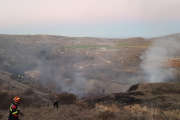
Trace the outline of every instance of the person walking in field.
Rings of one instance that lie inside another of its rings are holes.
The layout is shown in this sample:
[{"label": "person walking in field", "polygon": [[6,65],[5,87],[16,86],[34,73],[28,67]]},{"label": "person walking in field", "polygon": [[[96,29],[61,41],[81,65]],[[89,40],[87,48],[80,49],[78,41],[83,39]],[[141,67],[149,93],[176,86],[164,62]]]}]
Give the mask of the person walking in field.
[{"label": "person walking in field", "polygon": [[21,79],[24,80],[24,77],[22,75]]},{"label": "person walking in field", "polygon": [[58,109],[58,102],[59,100],[58,95],[55,95],[54,100],[54,109],[56,105]]},{"label": "person walking in field", "polygon": [[19,117],[18,116],[20,112],[20,109],[18,108],[18,104],[20,101],[20,96],[19,98],[18,96],[13,99],[13,104],[11,104],[10,108],[10,112],[8,120],[19,120]]}]

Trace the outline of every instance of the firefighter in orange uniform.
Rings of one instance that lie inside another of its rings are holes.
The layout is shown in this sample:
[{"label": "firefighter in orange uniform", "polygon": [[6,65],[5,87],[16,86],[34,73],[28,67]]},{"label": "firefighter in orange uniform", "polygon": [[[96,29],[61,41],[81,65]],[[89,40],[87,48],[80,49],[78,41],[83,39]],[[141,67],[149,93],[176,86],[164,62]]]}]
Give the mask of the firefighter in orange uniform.
[{"label": "firefighter in orange uniform", "polygon": [[20,102],[20,96],[19,98],[18,96],[13,99],[13,104],[11,104],[10,109],[9,119],[7,120],[19,120],[19,119],[18,115],[20,111],[18,107],[18,103]]}]

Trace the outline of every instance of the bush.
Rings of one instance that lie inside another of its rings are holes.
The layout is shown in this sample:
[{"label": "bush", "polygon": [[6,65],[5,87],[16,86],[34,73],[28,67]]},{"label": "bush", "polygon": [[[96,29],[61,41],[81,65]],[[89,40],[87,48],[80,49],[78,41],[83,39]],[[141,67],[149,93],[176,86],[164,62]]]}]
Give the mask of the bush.
[{"label": "bush", "polygon": [[18,76],[13,74],[9,76],[11,77],[10,78],[13,80],[19,79],[18,78]]},{"label": "bush", "polygon": [[95,58],[90,56],[86,56],[85,55],[84,60],[93,60]]},{"label": "bush", "polygon": [[105,120],[111,120],[115,119],[116,116],[115,113],[108,111],[104,111],[106,112],[101,112],[98,116],[100,119]]},{"label": "bush", "polygon": [[55,59],[55,56],[53,55],[47,55],[45,58],[45,59],[50,61]]},{"label": "bush", "polygon": [[66,50],[64,49],[66,48],[62,47],[60,48],[61,52],[64,52]]},{"label": "bush", "polygon": [[33,95],[34,93],[35,92],[30,89],[28,89],[22,94],[25,95]]},{"label": "bush", "polygon": [[74,104],[76,99],[78,98],[74,95],[75,94],[65,92],[63,93],[62,93],[58,95],[59,99],[59,103],[62,104]]},{"label": "bush", "polygon": [[40,53],[42,54],[46,54],[48,52],[45,50],[41,50]]}]

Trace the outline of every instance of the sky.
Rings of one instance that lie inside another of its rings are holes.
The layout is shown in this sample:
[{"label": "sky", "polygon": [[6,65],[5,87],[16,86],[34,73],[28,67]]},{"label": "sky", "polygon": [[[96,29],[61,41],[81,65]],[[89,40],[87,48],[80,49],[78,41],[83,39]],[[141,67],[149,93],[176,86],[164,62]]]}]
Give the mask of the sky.
[{"label": "sky", "polygon": [[177,33],[180,33],[180,0],[0,0],[0,34],[38,34],[59,35],[73,37],[98,37],[107,38],[142,37],[149,38],[154,37]]}]

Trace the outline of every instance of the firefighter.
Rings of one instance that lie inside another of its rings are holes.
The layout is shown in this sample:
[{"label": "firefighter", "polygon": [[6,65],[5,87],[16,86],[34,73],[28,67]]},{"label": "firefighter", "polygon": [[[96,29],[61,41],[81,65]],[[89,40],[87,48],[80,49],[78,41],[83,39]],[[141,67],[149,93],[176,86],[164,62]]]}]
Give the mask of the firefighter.
[{"label": "firefighter", "polygon": [[9,119],[7,120],[19,120],[18,113],[19,115],[20,109],[18,108],[18,104],[20,101],[20,97],[16,96],[13,100],[13,104],[11,104],[10,109]]},{"label": "firefighter", "polygon": [[23,80],[24,78],[22,75],[21,79]]}]

